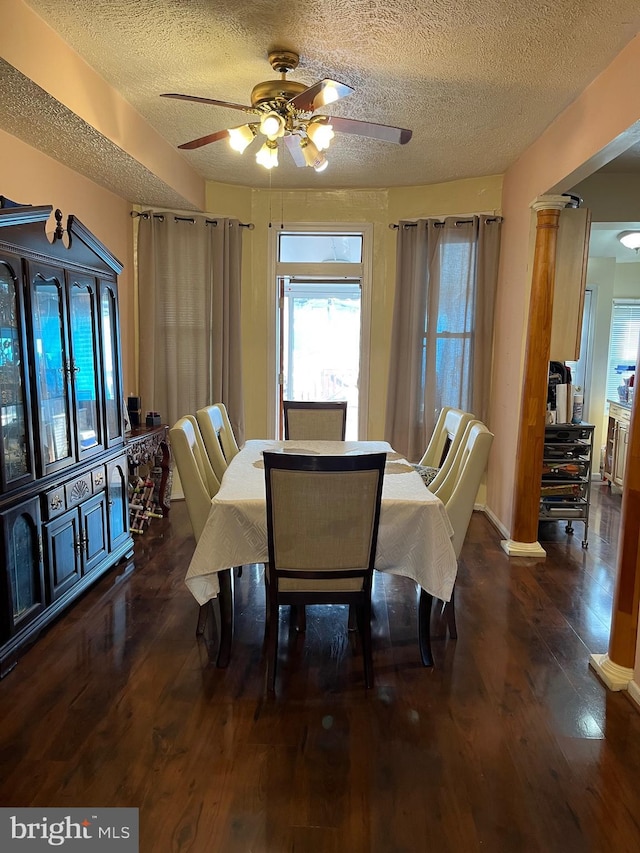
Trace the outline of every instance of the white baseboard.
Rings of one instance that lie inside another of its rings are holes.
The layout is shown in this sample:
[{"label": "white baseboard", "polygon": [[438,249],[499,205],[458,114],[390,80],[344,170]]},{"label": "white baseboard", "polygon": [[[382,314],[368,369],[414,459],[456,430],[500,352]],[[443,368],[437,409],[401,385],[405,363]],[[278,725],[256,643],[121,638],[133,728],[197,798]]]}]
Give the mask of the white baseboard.
[{"label": "white baseboard", "polygon": [[504,539],[509,539],[510,531],[504,526],[493,512],[487,507],[485,507],[484,511],[486,515],[492,524],[501,535]]},{"label": "white baseboard", "polygon": [[640,687],[636,681],[633,680],[629,682],[627,689],[629,696],[636,705],[640,708]]}]

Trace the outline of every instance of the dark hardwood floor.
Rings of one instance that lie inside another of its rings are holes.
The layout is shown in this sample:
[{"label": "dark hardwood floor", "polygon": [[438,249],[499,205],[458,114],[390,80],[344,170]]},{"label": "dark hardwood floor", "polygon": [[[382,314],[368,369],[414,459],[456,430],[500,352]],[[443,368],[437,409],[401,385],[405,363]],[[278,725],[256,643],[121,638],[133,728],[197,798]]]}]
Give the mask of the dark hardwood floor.
[{"label": "dark hardwood floor", "polygon": [[182,582],[193,547],[184,504],[174,502],[168,519],[158,520],[137,544],[135,571],[115,570],[105,577],[44,635],[0,684],[0,806],[139,806],[143,853],[270,853],[407,852],[566,853],[636,853],[640,848],[640,712],[625,694],[607,692],[588,667],[589,653],[607,651],[615,566],[620,500],[596,482],[588,551],[581,548],[582,525],[568,538],[561,522],[540,529],[547,560],[508,559],[499,546],[499,536],[483,515],[475,513],[461,560],[457,592],[458,641],[434,640],[435,668],[422,668],[416,640],[416,595],[410,582],[388,576],[376,576],[374,639],[375,688],[365,692],[361,658],[343,608],[308,610],[306,636],[290,632],[283,612],[277,699],[265,696],[263,656],[264,598],[258,569],[246,569],[236,586],[236,631],[230,668],[219,671],[209,664],[203,642],[195,637],[197,606]]}]

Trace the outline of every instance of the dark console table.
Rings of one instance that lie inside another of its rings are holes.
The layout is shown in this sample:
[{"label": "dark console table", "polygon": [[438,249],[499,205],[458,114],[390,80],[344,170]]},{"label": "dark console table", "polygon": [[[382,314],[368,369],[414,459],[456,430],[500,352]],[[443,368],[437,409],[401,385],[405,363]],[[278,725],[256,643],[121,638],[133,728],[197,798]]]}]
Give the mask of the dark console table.
[{"label": "dark console table", "polygon": [[161,425],[154,427],[134,427],[125,434],[125,447],[128,460],[130,475],[135,476],[139,467],[145,465],[151,466],[151,476],[155,483],[157,491],[157,501],[164,517],[169,513],[170,507],[172,478],[170,446],[168,440],[168,425]]}]

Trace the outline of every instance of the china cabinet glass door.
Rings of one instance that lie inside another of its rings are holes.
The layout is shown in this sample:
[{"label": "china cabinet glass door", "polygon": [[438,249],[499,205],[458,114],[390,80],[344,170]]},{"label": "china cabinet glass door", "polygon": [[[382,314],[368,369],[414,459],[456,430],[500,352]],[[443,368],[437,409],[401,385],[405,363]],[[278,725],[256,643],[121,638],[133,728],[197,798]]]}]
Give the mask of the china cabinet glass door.
[{"label": "china cabinet glass door", "polygon": [[55,469],[73,459],[70,420],[70,363],[66,342],[66,325],[64,317],[64,292],[62,282],[56,277],[46,277],[41,273],[36,273],[33,282],[32,300],[34,353],[41,442],[45,472]]},{"label": "china cabinet glass door", "polygon": [[99,378],[96,361],[98,353],[96,327],[96,289],[93,281],[88,282],[75,280],[71,282],[70,293],[71,373],[75,402],[78,448],[79,458],[88,455],[102,444],[98,404],[99,396]]},{"label": "china cabinet glass door", "polygon": [[17,283],[18,279],[12,265],[7,261],[0,259],[0,425],[1,429],[0,464],[0,483],[3,492],[32,477],[32,468],[26,406],[23,348],[21,332]]},{"label": "china cabinet glass door", "polygon": [[105,400],[106,435],[107,446],[111,446],[115,440],[119,440],[123,433],[122,403],[123,397],[120,385],[120,369],[117,358],[118,349],[117,334],[117,304],[115,291],[107,285],[103,284],[100,299],[100,313],[102,328],[102,345],[104,396]]}]

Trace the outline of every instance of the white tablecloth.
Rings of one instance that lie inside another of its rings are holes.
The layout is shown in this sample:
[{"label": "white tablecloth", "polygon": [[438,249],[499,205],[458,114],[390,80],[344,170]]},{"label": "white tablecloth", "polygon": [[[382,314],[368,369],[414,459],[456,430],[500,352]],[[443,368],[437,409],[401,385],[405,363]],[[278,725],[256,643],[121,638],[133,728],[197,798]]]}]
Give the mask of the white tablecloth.
[{"label": "white tablecloth", "polygon": [[208,519],[189,566],[185,582],[200,605],[219,593],[217,572],[230,567],[267,562],[266,507],[263,450],[276,450],[327,455],[372,452],[387,452],[375,566],[377,570],[411,578],[428,592],[441,600],[449,601],[457,571],[457,562],[451,541],[453,531],[442,502],[425,487],[419,475],[385,442],[344,442],[249,440],[226,470],[219,493],[213,498]]}]

